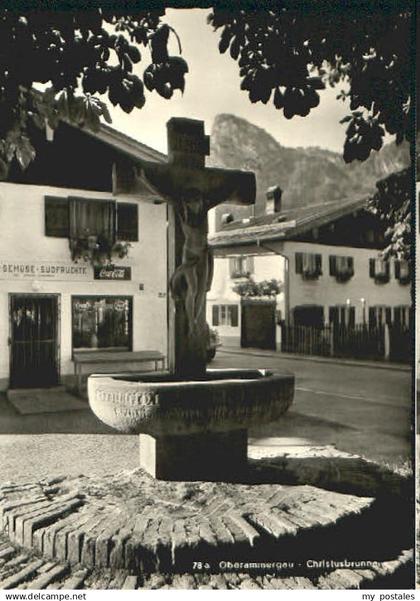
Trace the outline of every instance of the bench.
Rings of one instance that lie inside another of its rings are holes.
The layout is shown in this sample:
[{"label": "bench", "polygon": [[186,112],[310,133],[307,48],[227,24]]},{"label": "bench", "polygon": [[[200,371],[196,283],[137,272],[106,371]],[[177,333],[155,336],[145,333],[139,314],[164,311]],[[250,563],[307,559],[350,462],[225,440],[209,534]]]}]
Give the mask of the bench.
[{"label": "bench", "polygon": [[97,373],[139,372],[145,363],[152,363],[156,372],[159,368],[164,369],[165,365],[165,356],[158,351],[150,350],[144,351],[135,351],[131,352],[125,351],[91,351],[77,352],[73,353],[74,370],[77,392],[86,397],[86,386],[87,378],[90,374]]}]

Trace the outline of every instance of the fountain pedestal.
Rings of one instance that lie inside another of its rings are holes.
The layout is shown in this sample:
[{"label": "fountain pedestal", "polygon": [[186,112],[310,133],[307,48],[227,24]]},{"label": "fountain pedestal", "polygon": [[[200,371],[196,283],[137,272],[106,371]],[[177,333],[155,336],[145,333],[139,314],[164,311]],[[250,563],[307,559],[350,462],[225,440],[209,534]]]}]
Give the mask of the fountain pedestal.
[{"label": "fountain pedestal", "polygon": [[270,373],[264,370],[206,370],[206,352],[208,329],[206,321],[206,294],[210,290],[213,273],[213,256],[208,244],[208,211],[223,202],[233,202],[246,205],[255,203],[256,182],[254,173],[205,167],[205,157],[210,154],[209,137],[204,134],[204,122],[188,119],[171,119],[168,123],[168,164],[143,161],[133,168],[115,165],[113,193],[139,194],[145,189],[157,200],[168,202],[169,227],[168,232],[168,268],[170,296],[168,310],[168,354],[170,373],[130,376],[118,375],[114,377],[90,376],[88,382],[89,402],[93,411],[103,422],[120,431],[140,434],[140,465],[155,478],[174,480],[238,480],[247,469],[247,428],[276,420],[287,410],[293,399],[295,377]]},{"label": "fountain pedestal", "polygon": [[292,402],[294,393],[294,379],[292,375],[277,374],[266,370],[227,369],[219,370],[208,370],[200,380],[180,381],[167,372],[155,372],[147,374],[90,375],[88,382],[88,390],[90,406],[99,419],[113,428],[123,432],[140,434],[140,465],[150,474],[159,479],[172,480],[211,480],[239,481],[247,469],[247,428],[280,419]]},{"label": "fountain pedestal", "polygon": [[246,429],[224,432],[204,433],[176,436],[163,436],[155,437],[145,434],[139,434],[140,466],[152,476],[159,479],[187,481],[192,480],[219,481],[227,480],[232,481],[239,480],[246,473],[247,465],[247,443],[248,435]]}]

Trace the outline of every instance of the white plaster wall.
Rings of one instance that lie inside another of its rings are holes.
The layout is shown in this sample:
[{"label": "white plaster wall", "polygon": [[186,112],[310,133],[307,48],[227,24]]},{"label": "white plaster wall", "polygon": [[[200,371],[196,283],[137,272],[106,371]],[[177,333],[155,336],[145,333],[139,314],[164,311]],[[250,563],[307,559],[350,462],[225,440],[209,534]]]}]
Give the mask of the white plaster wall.
[{"label": "white plaster wall", "polygon": [[[233,287],[239,282],[230,278],[230,266],[229,257],[215,257],[214,271],[214,275],[211,289],[207,296],[207,320],[210,326],[212,326],[212,308],[214,304],[238,304],[238,327],[221,325],[217,326],[217,330],[222,338],[229,339],[233,342],[237,343],[240,339],[241,327],[241,312],[240,297],[233,291]],[[276,279],[284,283],[285,263],[285,259],[277,255],[260,254],[258,255],[252,255],[254,259],[254,272],[252,275],[253,279],[258,282],[263,280]],[[281,310],[283,316],[285,309],[285,296],[283,292],[276,296],[277,308]]]},{"label": "white plaster wall", "polygon": [[[393,260],[391,260],[389,282],[384,284],[376,284],[373,278],[369,278],[369,259],[378,257],[378,251],[363,249],[294,242],[287,242],[283,244],[283,254],[289,258],[289,297],[290,309],[297,305],[306,304],[316,304],[324,306],[324,319],[328,321],[328,307],[338,304],[345,305],[348,298],[351,305],[355,307],[355,314],[356,322],[362,322],[363,315],[361,298],[366,299],[366,318],[368,314],[368,307],[376,305],[385,305],[393,307],[400,305],[411,305],[410,285],[401,285],[395,277]],[[309,281],[302,278],[301,274],[295,274],[295,252],[310,252],[322,255],[322,274],[317,280]],[[348,281],[343,283],[337,282],[335,277],[329,275],[329,255],[352,256],[354,261],[354,276]]]},{"label": "white plaster wall", "polygon": [[[127,257],[117,260],[117,265],[132,266],[132,281],[99,281],[93,279],[93,270],[89,267],[92,278],[88,281],[63,281],[38,279],[36,284],[30,279],[0,279],[0,385],[9,375],[9,352],[7,341],[9,333],[8,293],[55,293],[61,296],[61,374],[73,373],[71,358],[71,295],[120,295],[133,297],[133,350],[158,350],[167,355],[167,318],[166,305],[167,277],[166,206],[140,201],[138,213],[139,221],[139,242],[133,242]],[[44,199],[46,195],[67,197],[71,195],[93,198],[116,199],[110,193],[19,184],[0,183],[0,261],[60,261],[72,265],[67,239],[44,236]],[[132,197],[117,196],[118,202],[134,202]],[[143,284],[144,291],[139,290],[139,283]]]}]

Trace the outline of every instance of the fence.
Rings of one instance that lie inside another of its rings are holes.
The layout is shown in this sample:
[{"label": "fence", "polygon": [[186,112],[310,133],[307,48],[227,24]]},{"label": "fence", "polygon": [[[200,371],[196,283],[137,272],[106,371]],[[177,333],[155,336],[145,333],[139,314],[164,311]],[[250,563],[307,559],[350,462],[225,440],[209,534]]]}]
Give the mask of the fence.
[{"label": "fence", "polygon": [[410,363],[412,360],[412,352],[413,344],[411,328],[407,326],[398,324],[394,324],[389,327],[389,347],[390,345],[389,360],[397,362]]},{"label": "fence", "polygon": [[383,326],[370,326],[366,324],[360,324],[349,326],[340,325],[336,326],[325,326],[316,328],[304,326],[288,326],[283,324],[281,330],[281,352],[359,359],[380,360],[388,359],[392,361],[403,362],[409,362],[411,345],[409,328],[397,325]]},{"label": "fence", "polygon": [[283,324],[281,328],[281,350],[282,352],[312,355],[331,356],[331,336],[332,328],[328,326],[321,328],[315,328],[304,326],[288,326]]},{"label": "fence", "polygon": [[385,350],[385,326],[379,326],[374,327],[363,324],[359,324],[354,326],[337,326],[333,328],[333,356],[347,358],[368,359],[373,360],[384,359],[386,355]]}]

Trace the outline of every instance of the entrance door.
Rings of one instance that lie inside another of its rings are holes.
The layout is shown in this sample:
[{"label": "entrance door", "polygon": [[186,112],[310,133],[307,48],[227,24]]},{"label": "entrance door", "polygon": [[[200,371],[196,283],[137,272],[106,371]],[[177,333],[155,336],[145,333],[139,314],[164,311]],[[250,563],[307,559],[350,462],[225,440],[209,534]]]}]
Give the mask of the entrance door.
[{"label": "entrance door", "polygon": [[276,349],[275,328],[275,303],[261,303],[243,302],[241,306],[241,347],[253,347],[274,350]]},{"label": "entrance door", "polygon": [[58,315],[58,305],[56,296],[26,295],[18,295],[12,294],[10,298],[10,330],[11,334],[10,341],[11,346],[10,361],[10,388],[46,387],[57,385],[59,379],[58,372],[58,327],[57,323]]}]

